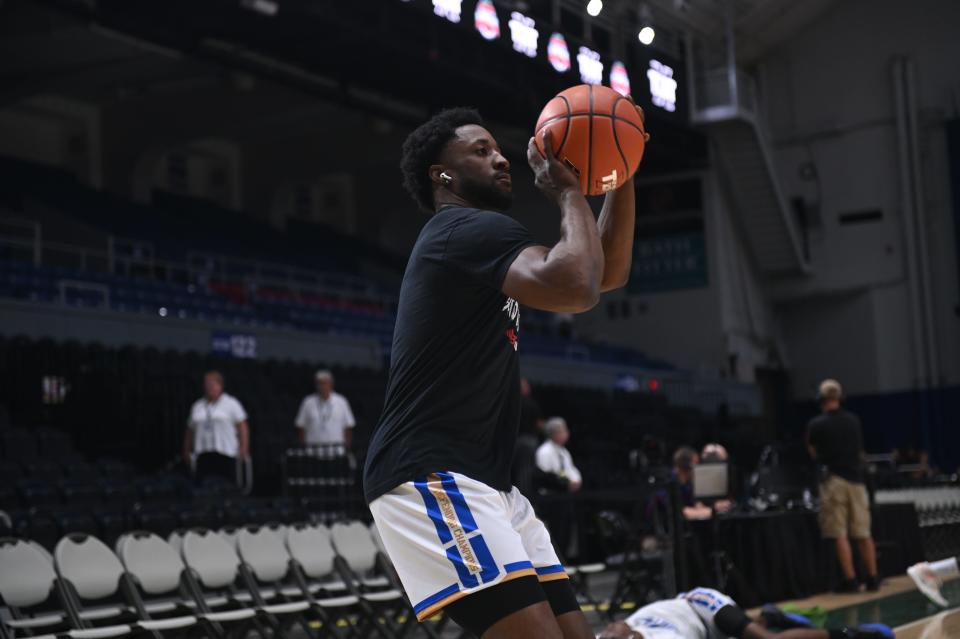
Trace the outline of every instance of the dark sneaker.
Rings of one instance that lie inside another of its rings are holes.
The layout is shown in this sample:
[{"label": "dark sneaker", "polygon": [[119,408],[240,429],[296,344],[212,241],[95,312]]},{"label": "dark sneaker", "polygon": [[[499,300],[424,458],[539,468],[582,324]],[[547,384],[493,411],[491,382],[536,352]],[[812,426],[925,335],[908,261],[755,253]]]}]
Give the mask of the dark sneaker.
[{"label": "dark sneaker", "polygon": [[811,620],[804,616],[798,614],[785,612],[772,604],[767,604],[761,610],[761,616],[767,627],[783,631],[798,628],[813,628],[814,626]]},{"label": "dark sneaker", "polygon": [[842,582],[834,591],[836,593],[856,593],[860,591],[860,586],[856,579],[850,579]]},{"label": "dark sneaker", "polygon": [[874,576],[875,577],[868,577],[865,583],[867,591],[872,592],[877,592],[880,587],[880,581],[878,577]]}]

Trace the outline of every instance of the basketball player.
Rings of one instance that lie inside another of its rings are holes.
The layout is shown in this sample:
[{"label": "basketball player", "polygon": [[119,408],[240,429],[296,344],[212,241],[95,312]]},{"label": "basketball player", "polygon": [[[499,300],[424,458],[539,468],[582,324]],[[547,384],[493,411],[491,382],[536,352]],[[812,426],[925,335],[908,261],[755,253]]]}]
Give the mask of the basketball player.
[{"label": "basketball player", "polygon": [[773,607],[764,607],[761,618],[751,619],[725,594],[706,588],[697,588],[674,599],[657,601],[638,610],[624,621],[612,623],[598,635],[598,639],[723,639],[728,637],[746,639],[894,639],[894,632],[883,624],[869,624],[856,628],[817,629],[804,617],[785,613]]},{"label": "basketball player", "polygon": [[508,481],[521,406],[518,354],[520,304],[549,311],[582,312],[595,306],[600,293],[624,285],[629,273],[634,225],[634,190],[630,179],[607,196],[598,222],[579,187],[578,178],[554,157],[550,137],[545,158],[530,139],[526,155],[538,187],[560,210],[561,239],[551,248],[537,244],[523,225],[504,214],[513,200],[510,164],[475,110],[459,108],[442,111],[411,133],[404,143],[401,164],[405,187],[421,207],[431,213],[412,251],[401,286],[385,407],[369,448],[364,477],[364,492],[386,548],[420,621],[443,610],[465,629],[483,638],[593,638],[546,531],[524,496]]},{"label": "basketball player", "polygon": [[948,602],[943,596],[941,591],[942,583],[945,579],[951,579],[960,577],[960,556],[937,561],[918,563],[908,568],[907,573],[921,592],[937,605],[944,607],[949,606]]}]

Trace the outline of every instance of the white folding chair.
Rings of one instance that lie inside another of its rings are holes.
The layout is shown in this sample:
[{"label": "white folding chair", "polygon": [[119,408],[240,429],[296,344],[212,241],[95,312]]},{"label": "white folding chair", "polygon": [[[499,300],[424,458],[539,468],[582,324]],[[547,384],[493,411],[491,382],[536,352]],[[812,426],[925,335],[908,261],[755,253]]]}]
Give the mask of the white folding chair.
[{"label": "white folding chair", "polygon": [[336,523],[330,528],[332,544],[339,557],[343,559],[357,578],[358,584],[369,589],[387,588],[391,585],[389,579],[383,575],[376,575],[378,550],[366,526],[358,521],[343,523]]},{"label": "white folding chair", "polygon": [[292,581],[290,557],[284,545],[283,538],[268,527],[250,527],[240,528],[237,535],[237,548],[241,561],[240,570],[258,610],[269,615],[274,615],[287,620],[281,624],[281,630],[284,635],[291,626],[299,625],[309,637],[315,636],[304,614],[314,607],[301,591],[291,595],[290,585]]},{"label": "white folding chair", "polygon": [[290,555],[301,567],[310,593],[315,594],[322,592],[327,595],[343,594],[348,590],[347,585],[339,578],[334,565],[336,554],[331,542],[330,530],[322,524],[297,524],[288,528],[284,541]]},{"label": "white folding chair", "polygon": [[[19,632],[28,633],[51,631],[59,632],[70,627],[69,614],[63,603],[62,593],[58,589],[57,578],[52,562],[30,542],[12,538],[0,539],[0,596],[11,614],[0,617],[0,623],[4,626],[3,635],[16,638]],[[53,633],[47,634],[43,637],[54,637]],[[116,635],[125,634],[129,629]]]},{"label": "white folding chair", "polygon": [[247,592],[238,592],[236,584],[239,573],[240,560],[235,550],[217,533],[207,530],[192,530],[185,533],[182,540],[181,556],[185,564],[194,572],[196,588],[195,602],[199,610],[209,611],[210,601],[219,603],[217,613],[226,615],[216,621],[231,621],[237,619],[239,614],[244,619],[250,619],[260,636],[266,636],[266,632],[257,615],[256,607],[247,605],[252,596]]},{"label": "white folding chair", "polygon": [[[128,623],[134,630],[153,631],[167,631],[188,628],[198,623],[196,617],[190,615],[153,619],[136,598],[136,588],[117,556],[102,542],[94,537],[84,534],[69,534],[59,541],[53,552],[57,570],[66,583],[69,592],[76,595],[73,603],[81,620],[86,621],[116,620]],[[100,604],[97,608],[87,608],[83,602],[94,602]]]},{"label": "white folding chair", "polygon": [[171,532],[166,540],[172,548],[179,554],[180,554],[182,550],[183,538],[187,531],[178,529]]},{"label": "white folding chair", "polygon": [[143,608],[150,614],[169,613],[195,616],[208,634],[218,638],[224,635],[222,624],[245,626],[256,614],[254,610],[245,608],[218,611],[214,609],[227,603],[226,597],[212,597],[204,600],[203,606],[198,606],[197,599],[190,594],[197,591],[192,577],[179,555],[170,544],[155,534],[147,532],[129,533],[121,549],[120,558],[128,573],[133,576]]},{"label": "white folding chair", "polygon": [[367,527],[359,521],[344,523],[335,523],[330,530],[332,544],[337,554],[334,564],[343,580],[354,595],[359,597],[384,615],[388,622],[388,630],[394,634],[402,634],[410,627],[402,628],[397,626],[400,617],[405,616],[409,621],[414,614],[412,608],[401,590],[391,587],[391,581],[387,576],[374,574],[377,568],[379,552],[375,545]]},{"label": "white folding chair", "polygon": [[225,526],[216,531],[231,547],[236,548],[236,541],[239,528],[233,526]]},{"label": "white folding chair", "polygon": [[[319,610],[318,615],[329,620],[323,627],[335,628],[338,621],[345,621],[347,627],[354,636],[368,637],[367,628],[373,628],[386,637],[394,636],[392,631],[379,627],[375,612],[369,603],[358,593],[348,594],[349,588],[339,576],[335,565],[337,557],[331,542],[329,529],[322,525],[298,524],[288,527],[285,544],[291,558],[292,573],[299,589]],[[350,613],[356,613],[362,621],[361,628],[354,628],[349,619]]]}]

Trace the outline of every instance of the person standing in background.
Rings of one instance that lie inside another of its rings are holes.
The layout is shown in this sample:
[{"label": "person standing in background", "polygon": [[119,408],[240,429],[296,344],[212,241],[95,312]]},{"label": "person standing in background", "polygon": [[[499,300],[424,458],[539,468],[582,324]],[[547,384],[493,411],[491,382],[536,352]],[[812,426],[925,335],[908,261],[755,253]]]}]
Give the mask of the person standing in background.
[{"label": "person standing in background", "polygon": [[218,371],[209,371],[203,377],[204,397],[196,401],[191,408],[184,437],[183,458],[188,467],[193,460],[196,483],[202,483],[209,478],[220,477],[234,484],[237,480],[237,460],[246,461],[249,457],[249,432],[248,417],[241,403],[234,397],[224,392],[224,378]]},{"label": "person standing in background", "polygon": [[568,486],[568,490],[572,492],[578,490],[582,484],[582,475],[573,462],[572,456],[565,446],[569,439],[569,431],[566,421],[560,417],[553,417],[546,421],[545,431],[548,439],[537,449],[536,456],[537,466],[544,472],[554,474],[566,480]]},{"label": "person standing in background", "polygon": [[809,422],[807,429],[807,444],[810,456],[827,470],[820,487],[821,507],[819,520],[822,537],[834,540],[843,580],[837,592],[859,592],[849,538],[856,540],[867,571],[867,590],[876,591],[879,587],[875,546],[871,532],[871,516],[868,496],[863,476],[863,459],[862,426],[857,416],[841,408],[842,388],[837,380],[827,379],[820,384],[818,395],[822,413]]},{"label": "person standing in background", "polygon": [[[569,439],[569,431],[566,421],[560,417],[553,417],[547,420],[545,427],[547,438],[536,451],[536,465],[550,482],[541,482],[545,492],[570,493],[578,491],[582,485],[582,475],[573,462],[572,456],[565,446]],[[576,525],[576,512],[573,502],[568,499],[546,501],[542,504],[543,516],[554,542],[556,548],[562,555],[570,556],[570,544]]]},{"label": "person standing in background", "polygon": [[330,370],[319,370],[315,375],[316,392],[305,397],[301,403],[295,422],[300,444],[306,446],[341,446],[344,450],[338,451],[339,455],[351,450],[355,420],[349,402],[344,396],[334,391],[334,378]]}]

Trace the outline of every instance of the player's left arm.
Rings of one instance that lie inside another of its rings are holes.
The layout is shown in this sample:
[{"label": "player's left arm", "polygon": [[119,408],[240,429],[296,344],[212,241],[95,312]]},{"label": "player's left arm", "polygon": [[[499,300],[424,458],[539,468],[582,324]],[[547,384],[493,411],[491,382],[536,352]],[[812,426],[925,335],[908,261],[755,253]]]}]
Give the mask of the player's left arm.
[{"label": "player's left arm", "polygon": [[603,271],[599,292],[606,292],[623,286],[627,283],[631,269],[633,240],[635,231],[635,198],[633,176],[617,189],[607,194],[598,220],[598,226],[604,257]]},{"label": "player's left arm", "polygon": [[[604,256],[604,268],[599,292],[606,292],[623,286],[627,283],[630,274],[635,227],[636,207],[633,175],[614,191],[607,193],[598,221],[598,225]],[[642,121],[645,119],[643,109],[635,105]],[[645,140],[649,141],[650,135],[644,131]]]}]

